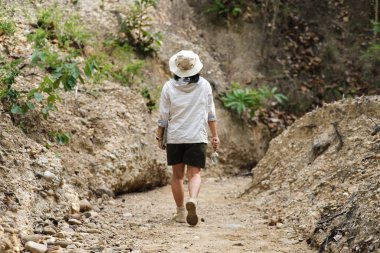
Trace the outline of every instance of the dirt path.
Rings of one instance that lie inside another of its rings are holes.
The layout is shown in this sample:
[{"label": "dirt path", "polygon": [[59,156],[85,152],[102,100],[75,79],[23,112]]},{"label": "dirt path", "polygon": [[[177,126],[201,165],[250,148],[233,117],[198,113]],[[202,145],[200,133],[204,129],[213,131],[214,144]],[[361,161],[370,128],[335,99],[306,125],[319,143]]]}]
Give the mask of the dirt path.
[{"label": "dirt path", "polygon": [[284,252],[299,253],[312,252],[305,243],[292,238],[292,233],[285,227],[280,229],[268,226],[259,211],[249,201],[235,198],[248,186],[250,178],[238,178],[224,179],[208,178],[203,181],[199,203],[199,214],[203,221],[196,227],[190,227],[186,224],[179,224],[170,220],[174,212],[173,202],[169,186],[142,193],[128,194],[101,204],[101,210],[91,223],[98,227],[98,232],[89,233],[84,231],[78,234],[79,245],[96,252],[213,252]]}]

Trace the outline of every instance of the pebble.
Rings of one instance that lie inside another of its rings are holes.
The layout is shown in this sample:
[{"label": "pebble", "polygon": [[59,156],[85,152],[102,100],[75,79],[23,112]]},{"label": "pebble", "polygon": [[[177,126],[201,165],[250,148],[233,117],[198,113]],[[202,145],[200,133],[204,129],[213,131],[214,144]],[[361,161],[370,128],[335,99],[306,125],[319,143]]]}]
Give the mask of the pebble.
[{"label": "pebble", "polygon": [[67,248],[68,246],[72,244],[72,242],[70,241],[57,241],[53,243],[50,244],[53,245],[59,246],[63,248]]},{"label": "pebble", "polygon": [[276,228],[280,229],[284,227],[284,224],[280,222],[279,222],[277,223],[276,224]]},{"label": "pebble", "polygon": [[79,204],[80,208],[80,211],[83,212],[89,211],[92,210],[92,204],[86,199],[82,199]]},{"label": "pebble", "polygon": [[86,223],[86,227],[90,228],[91,229],[96,229],[97,227],[97,225],[95,223],[91,222],[87,224]]},{"label": "pebble", "polygon": [[51,172],[47,170],[43,173],[43,177],[46,179],[50,181],[54,179],[56,177],[55,174],[54,174]]},{"label": "pebble", "polygon": [[82,222],[76,219],[72,218],[68,220],[68,223],[71,225],[81,225],[82,223]]},{"label": "pebble", "polygon": [[31,241],[35,242],[39,242],[43,240],[45,237],[44,235],[36,234],[33,234],[29,235],[25,235],[21,236],[22,241],[27,242]]},{"label": "pebble", "polygon": [[123,213],[123,217],[131,217],[134,216],[130,213]]},{"label": "pebble", "polygon": [[100,235],[100,231],[97,229],[90,229],[86,230],[87,233],[96,234],[94,233],[99,233]]},{"label": "pebble", "polygon": [[51,226],[47,226],[43,228],[43,234],[49,235],[53,235],[56,234],[56,230],[52,227]]},{"label": "pebble", "polygon": [[25,244],[25,249],[33,253],[45,253],[47,250],[47,246],[43,244],[36,243],[32,241],[30,241]]},{"label": "pebble", "polygon": [[76,202],[73,202],[71,205],[71,212],[74,213],[79,213],[80,211],[80,204]]}]

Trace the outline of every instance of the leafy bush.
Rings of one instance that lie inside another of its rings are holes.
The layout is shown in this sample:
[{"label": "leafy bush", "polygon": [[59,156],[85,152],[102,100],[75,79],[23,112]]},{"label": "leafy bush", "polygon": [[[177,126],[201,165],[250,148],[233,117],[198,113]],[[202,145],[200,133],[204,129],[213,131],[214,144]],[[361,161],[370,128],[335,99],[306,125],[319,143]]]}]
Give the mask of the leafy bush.
[{"label": "leafy bush", "polygon": [[131,85],[134,81],[136,76],[141,74],[141,69],[144,63],[143,61],[139,60],[136,61],[128,64],[126,66],[120,69],[116,69],[112,74],[113,77],[118,81],[124,85]]},{"label": "leafy bush", "polygon": [[225,107],[232,110],[237,112],[240,117],[246,114],[253,116],[257,110],[267,107],[269,104],[269,102],[274,100],[281,104],[288,100],[286,96],[282,94],[277,92],[277,88],[275,87],[271,89],[267,87],[262,87],[256,90],[248,88],[242,89],[238,83],[233,83],[232,88],[221,97]]},{"label": "leafy bush", "polygon": [[0,100],[4,103],[8,104],[12,104],[16,102],[17,101],[20,94],[17,90],[14,89],[13,85],[15,82],[16,77],[19,75],[20,71],[19,66],[21,62],[21,60],[13,60],[15,61],[1,63],[0,68]]},{"label": "leafy bush", "polygon": [[64,19],[62,12],[59,8],[52,8],[44,9],[39,11],[37,17],[37,24],[38,28],[35,33],[30,36],[33,41],[38,42],[42,42],[47,39],[52,41],[56,40],[60,47],[64,48],[72,52],[81,51],[87,42],[90,37],[90,35],[82,25],[78,15],[76,14],[71,15]]},{"label": "leafy bush", "polygon": [[82,50],[84,46],[87,42],[90,37],[90,35],[80,23],[79,16],[77,15],[72,15],[64,22],[62,27],[60,29],[58,34],[58,40],[60,45],[64,48],[75,48],[81,50]]},{"label": "leafy bush", "polygon": [[214,13],[218,15],[218,16],[227,17],[231,14],[234,18],[240,15],[242,11],[242,9],[240,1],[238,1],[232,0],[234,1],[226,0],[214,0],[212,6],[205,11],[205,13]]},{"label": "leafy bush", "polygon": [[149,111],[151,112],[159,107],[157,102],[161,93],[162,87],[158,88],[154,90],[151,90],[146,87],[143,87],[140,92],[143,97],[147,100],[146,105]]},{"label": "leafy bush", "polygon": [[9,35],[13,35],[15,32],[15,23],[12,21],[6,20],[8,21],[0,20],[0,35],[4,34]]},{"label": "leafy bush", "polygon": [[38,11],[37,16],[37,26],[42,29],[46,31],[53,31],[59,27],[62,19],[63,15],[60,9],[55,7],[49,7],[51,8],[42,9]]},{"label": "leafy bush", "polygon": [[71,140],[71,135],[68,133],[60,131],[56,132],[50,133],[51,137],[53,137],[58,144],[61,145],[69,144]]},{"label": "leafy bush", "polygon": [[[151,19],[148,15],[148,9],[151,7],[155,7],[156,0],[135,0],[134,4],[124,20],[121,21],[120,28],[120,32],[126,36],[126,43],[133,47],[134,50],[139,54],[145,56],[155,54],[161,45],[161,33],[152,33],[147,30],[152,26]],[[121,41],[122,45],[125,41]]]}]

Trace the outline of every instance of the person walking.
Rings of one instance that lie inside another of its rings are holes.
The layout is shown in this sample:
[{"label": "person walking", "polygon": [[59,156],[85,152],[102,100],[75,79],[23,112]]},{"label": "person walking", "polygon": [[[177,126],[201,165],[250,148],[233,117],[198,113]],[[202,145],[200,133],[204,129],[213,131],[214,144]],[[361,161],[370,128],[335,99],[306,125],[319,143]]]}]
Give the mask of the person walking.
[{"label": "person walking", "polygon": [[[216,115],[211,86],[209,82],[198,74],[203,67],[203,65],[198,55],[192,51],[186,50],[182,50],[171,57],[169,61],[169,68],[173,75],[171,79],[164,84],[161,94],[159,109],[160,113],[156,138],[159,148],[167,151],[167,163],[172,166],[173,172],[171,182],[172,193],[177,207],[177,212],[173,219],[177,222],[186,222],[193,227],[198,223],[197,206],[197,200],[201,184],[201,169],[206,167],[206,151],[208,140],[208,136],[207,125],[209,128],[212,136],[211,143],[214,150],[218,149],[220,145],[220,141],[217,132]],[[185,167],[187,167],[188,189],[190,198],[184,206],[184,200],[185,196],[183,183],[185,174]]]}]

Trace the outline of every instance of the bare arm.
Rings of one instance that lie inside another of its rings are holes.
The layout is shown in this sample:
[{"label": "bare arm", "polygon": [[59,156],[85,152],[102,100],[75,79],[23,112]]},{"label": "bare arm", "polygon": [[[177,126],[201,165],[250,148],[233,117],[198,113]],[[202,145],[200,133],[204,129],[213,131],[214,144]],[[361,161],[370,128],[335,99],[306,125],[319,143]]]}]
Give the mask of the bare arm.
[{"label": "bare arm", "polygon": [[164,142],[164,134],[165,128],[160,126],[158,126],[156,135],[156,139],[158,143],[158,147],[163,150],[166,148]]},{"label": "bare arm", "polygon": [[210,131],[212,135],[211,143],[214,150],[216,151],[218,150],[220,146],[220,142],[217,131],[217,125],[216,121],[208,121],[208,126],[209,124]]}]

